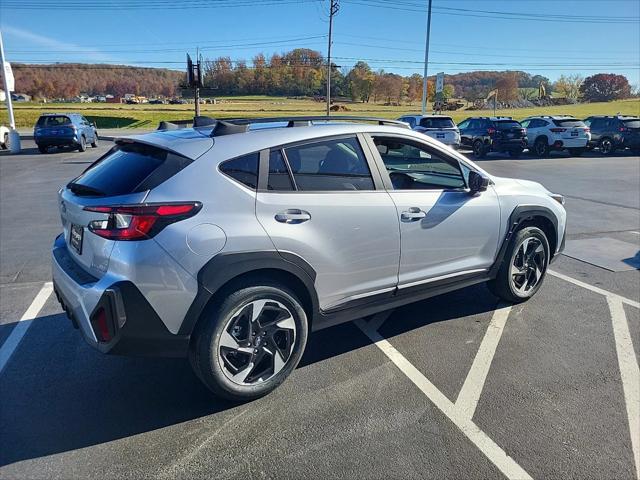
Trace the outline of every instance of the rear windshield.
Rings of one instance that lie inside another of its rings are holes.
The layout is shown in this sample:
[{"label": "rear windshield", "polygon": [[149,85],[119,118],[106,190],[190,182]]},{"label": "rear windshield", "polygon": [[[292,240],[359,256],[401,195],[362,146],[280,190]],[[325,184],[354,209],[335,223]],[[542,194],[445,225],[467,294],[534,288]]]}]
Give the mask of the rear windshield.
[{"label": "rear windshield", "polygon": [[519,129],[523,128],[522,127],[520,123],[516,121],[510,120],[503,120],[501,121],[496,121],[495,124],[497,129],[502,130],[515,129],[513,128]]},{"label": "rear windshield", "polygon": [[144,191],[154,188],[177,173],[192,162],[192,160],[162,149],[155,147],[135,143],[119,145],[93,164],[83,173],[67,186],[78,195],[105,196],[115,196]]},{"label": "rear windshield", "polygon": [[454,122],[449,118],[424,118],[420,120],[420,126],[424,128],[451,128],[455,127]]},{"label": "rear windshield", "polygon": [[43,116],[38,119],[37,126],[42,127],[53,127],[67,125],[71,124],[71,120],[66,116],[61,115],[59,116]]},{"label": "rear windshield", "polygon": [[553,122],[556,126],[561,127],[586,127],[585,123],[583,121],[569,118],[570,119],[554,119]]},{"label": "rear windshield", "polygon": [[640,128],[640,119],[631,119],[627,120],[623,120],[623,122],[626,128]]}]

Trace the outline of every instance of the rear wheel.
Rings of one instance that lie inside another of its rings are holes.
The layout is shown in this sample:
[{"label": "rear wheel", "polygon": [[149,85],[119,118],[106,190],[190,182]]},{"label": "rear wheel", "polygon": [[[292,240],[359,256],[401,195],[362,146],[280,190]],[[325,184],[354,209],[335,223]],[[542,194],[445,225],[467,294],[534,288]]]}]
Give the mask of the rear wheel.
[{"label": "rear wheel", "polygon": [[585,148],[569,148],[568,150],[571,156],[578,157],[582,155],[585,151]]},{"label": "rear wheel", "polygon": [[599,145],[600,152],[604,155],[610,155],[614,154],[616,149],[614,144],[611,138],[607,137],[605,137],[600,140],[598,147]]},{"label": "rear wheel", "polygon": [[38,149],[40,153],[45,154],[48,152],[48,146],[40,145],[38,145]]},{"label": "rear wheel", "polygon": [[511,150],[508,152],[510,157],[515,158],[516,158],[520,157],[523,151],[523,149],[513,149],[515,150]]},{"label": "rear wheel", "polygon": [[508,248],[501,266],[494,280],[489,282],[488,286],[495,295],[511,303],[517,303],[525,301],[532,297],[538,290],[542,284],[547,269],[550,256],[549,243],[543,231],[536,227],[525,227],[515,234]]},{"label": "rear wheel", "polygon": [[79,142],[78,147],[78,151],[82,152],[86,151],[87,146],[86,145],[86,139],[84,135],[82,135]]},{"label": "rear wheel", "polygon": [[4,150],[8,149],[8,133],[5,133],[3,137],[2,149],[4,149]]},{"label": "rear wheel", "polygon": [[281,384],[296,367],[305,348],[308,330],[307,319],[305,312],[296,296],[285,287],[277,284],[265,284],[258,286],[250,286],[236,291],[204,313],[191,346],[190,359],[195,372],[208,388],[218,396],[234,401],[249,401],[267,394]]},{"label": "rear wheel", "polygon": [[547,139],[545,138],[538,138],[535,142],[533,147],[533,151],[536,156],[541,157],[548,157],[550,150]]},{"label": "rear wheel", "polygon": [[482,158],[486,156],[486,149],[483,142],[480,140],[476,140],[473,144],[472,148],[473,150],[473,154],[475,158]]}]

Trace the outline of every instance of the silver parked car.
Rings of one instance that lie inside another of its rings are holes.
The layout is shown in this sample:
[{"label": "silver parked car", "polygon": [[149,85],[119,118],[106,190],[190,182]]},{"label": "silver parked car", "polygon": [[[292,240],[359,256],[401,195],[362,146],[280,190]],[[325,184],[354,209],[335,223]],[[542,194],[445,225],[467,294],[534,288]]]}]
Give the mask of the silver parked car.
[{"label": "silver parked car", "polygon": [[534,182],[493,177],[465,157],[396,121],[330,117],[217,121],[198,117],[195,128],[181,129],[166,123],[167,130],[120,139],[114,148],[58,192],[63,231],[53,244],[53,288],[69,317],[90,344],[104,353],[188,356],[199,378],[216,394],[235,400],[251,400],[272,391],[293,371],[302,356],[309,332],[485,281],[497,296],[516,303],[532,297],[542,284],[548,264],[563,249],[566,217],[562,198]]},{"label": "silver parked car", "polygon": [[415,131],[422,133],[455,149],[459,148],[461,144],[460,132],[458,128],[451,117],[444,115],[437,115],[405,115],[397,120],[407,123]]}]

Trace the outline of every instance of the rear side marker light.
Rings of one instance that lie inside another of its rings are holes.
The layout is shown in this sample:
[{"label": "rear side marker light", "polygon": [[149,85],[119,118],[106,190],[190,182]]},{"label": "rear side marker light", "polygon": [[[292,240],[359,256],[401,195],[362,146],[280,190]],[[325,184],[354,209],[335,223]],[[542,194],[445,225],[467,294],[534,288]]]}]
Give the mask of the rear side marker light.
[{"label": "rear side marker light", "polygon": [[105,309],[101,307],[94,315],[91,320],[95,334],[99,341],[104,343],[108,342],[112,339],[112,335],[109,328],[108,321]]},{"label": "rear side marker light", "polygon": [[168,225],[191,217],[198,213],[202,206],[201,202],[185,202],[183,203],[174,203],[131,205],[97,206],[85,207],[85,211],[107,214],[107,219],[95,219],[89,223],[89,230],[93,233],[106,239],[130,241],[141,240],[153,237]]}]

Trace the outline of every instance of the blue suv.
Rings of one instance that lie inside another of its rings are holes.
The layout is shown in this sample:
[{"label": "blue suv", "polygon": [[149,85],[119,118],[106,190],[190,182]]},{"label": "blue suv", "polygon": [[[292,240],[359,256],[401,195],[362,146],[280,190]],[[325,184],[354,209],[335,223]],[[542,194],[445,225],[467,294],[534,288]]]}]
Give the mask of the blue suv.
[{"label": "blue suv", "polygon": [[34,139],[41,153],[47,153],[50,147],[55,146],[59,148],[66,146],[70,146],[76,148],[83,153],[89,144],[96,149],[98,142],[98,135],[95,124],[90,122],[83,116],[79,114],[69,113],[65,114],[55,113],[41,115],[34,128]]}]

